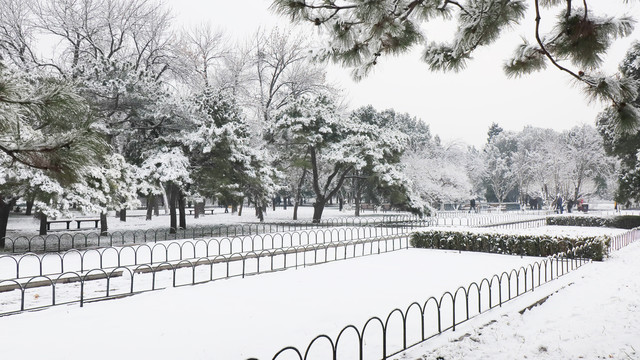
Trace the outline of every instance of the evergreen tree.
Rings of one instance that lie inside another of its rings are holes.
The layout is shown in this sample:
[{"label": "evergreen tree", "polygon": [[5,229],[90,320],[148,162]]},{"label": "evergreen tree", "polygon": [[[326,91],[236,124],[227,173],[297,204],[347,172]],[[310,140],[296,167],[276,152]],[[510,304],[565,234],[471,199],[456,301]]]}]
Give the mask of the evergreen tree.
[{"label": "evergreen tree", "polygon": [[[582,86],[589,100],[598,100],[610,104],[610,113],[618,127],[627,128],[640,123],[640,113],[632,103],[637,93],[636,85],[625,78],[603,75],[600,69],[602,58],[614,40],[632,34],[635,22],[630,16],[611,17],[595,14],[589,10],[589,0],[574,2],[570,0],[470,0],[461,1],[439,0],[387,0],[373,1],[351,0],[342,1],[332,0],[273,0],[273,8],[280,13],[288,15],[293,22],[308,22],[323,28],[328,40],[325,46],[315,54],[322,60],[331,60],[344,66],[354,67],[353,76],[357,79],[364,77],[377,64],[379,57],[406,53],[416,45],[424,44],[423,59],[431,70],[458,71],[464,69],[476,49],[493,43],[508,29],[522,21],[529,5],[535,13],[535,22],[531,27],[533,42],[525,41],[517,47],[513,58],[505,61],[504,70],[508,76],[517,77],[552,66],[565,73]],[[455,20],[455,31],[447,43],[428,42],[421,25],[438,19]],[[558,12],[552,24],[542,23],[542,10]],[[553,25],[548,33],[542,34],[540,28]]]},{"label": "evergreen tree", "polygon": [[39,188],[38,195],[46,194],[61,193],[60,185],[69,185],[81,181],[86,174],[87,168],[92,165],[98,165],[107,147],[101,136],[92,129],[94,119],[85,102],[73,89],[73,85],[61,79],[32,72],[28,74],[18,69],[9,69],[0,62],[0,247],[4,246],[4,240],[9,213],[16,200]]},{"label": "evergreen tree", "polygon": [[[604,147],[608,153],[617,157],[620,161],[620,168],[618,178],[618,187],[614,198],[619,202],[622,203],[640,202],[640,131],[637,127],[634,131],[620,131],[616,121],[617,115],[610,108],[598,115],[597,126],[599,131],[604,141]],[[619,68],[623,77],[629,81],[640,82],[640,43],[636,42],[627,53]],[[637,95],[635,99],[631,105],[640,109],[640,96]]]},{"label": "evergreen tree", "polygon": [[399,157],[406,144],[406,136],[400,132],[378,126],[375,122],[364,122],[354,115],[350,116],[340,113],[336,107],[335,101],[326,96],[302,96],[278,112],[269,134],[271,139],[285,139],[277,144],[285,149],[299,154],[295,165],[309,169],[311,186],[315,195],[313,222],[319,222],[326,203],[338,194],[348,176],[366,171],[379,177],[380,181],[390,185],[406,181],[395,158]]}]

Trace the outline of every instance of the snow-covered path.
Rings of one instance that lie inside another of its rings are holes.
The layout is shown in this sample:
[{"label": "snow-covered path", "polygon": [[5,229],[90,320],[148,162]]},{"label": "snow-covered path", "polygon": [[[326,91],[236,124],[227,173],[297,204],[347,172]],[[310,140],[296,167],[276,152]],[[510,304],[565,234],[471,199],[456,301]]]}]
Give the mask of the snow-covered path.
[{"label": "snow-covered path", "polygon": [[[429,360],[484,359],[512,360],[517,359],[640,359],[640,261],[640,242],[636,242],[612,254],[606,262],[595,262],[557,281],[557,285],[562,284],[563,288],[549,297],[544,303],[520,314],[519,311],[528,305],[525,299],[517,300],[500,310],[488,313],[460,326],[456,332],[448,332],[408,351],[393,359]],[[534,299],[529,295],[529,304]]]},{"label": "snow-covered path", "polygon": [[262,360],[269,359],[280,349],[289,345],[305,348],[316,335],[324,333],[334,336],[347,324],[361,326],[372,316],[386,317],[393,308],[405,308],[413,301],[422,301],[488,276],[530,263],[537,259],[511,256],[418,249],[408,249],[380,255],[249,277],[244,279],[236,278],[199,285],[168,289],[121,299],[88,304],[83,309],[76,305],[57,307],[0,318],[0,336],[6,344],[0,348],[0,359],[114,359],[245,359],[253,356]]}]

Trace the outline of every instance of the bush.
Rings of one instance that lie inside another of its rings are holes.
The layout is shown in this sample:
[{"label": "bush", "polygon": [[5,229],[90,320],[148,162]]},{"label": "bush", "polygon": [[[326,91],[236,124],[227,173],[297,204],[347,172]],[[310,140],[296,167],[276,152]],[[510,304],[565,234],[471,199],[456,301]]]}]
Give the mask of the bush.
[{"label": "bush", "polygon": [[573,238],[542,236],[529,236],[487,233],[483,234],[466,232],[433,230],[419,232],[414,232],[411,236],[411,247],[422,248],[458,250],[529,256],[550,256],[560,254],[571,258],[576,257],[587,258],[601,262],[608,252],[610,237],[606,236],[600,236]]},{"label": "bush", "polygon": [[640,227],[640,216],[634,215],[622,215],[624,216],[602,217],[580,216],[565,216],[547,217],[546,220],[547,225],[570,226],[597,227],[606,227],[626,229],[632,229],[636,227]]}]

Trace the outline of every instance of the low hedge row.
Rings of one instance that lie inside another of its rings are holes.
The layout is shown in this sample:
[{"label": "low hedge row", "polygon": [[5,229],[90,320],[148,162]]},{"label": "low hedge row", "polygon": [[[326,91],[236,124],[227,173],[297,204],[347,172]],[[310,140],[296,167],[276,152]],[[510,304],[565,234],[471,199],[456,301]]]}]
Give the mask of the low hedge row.
[{"label": "low hedge row", "polygon": [[552,256],[560,253],[570,258],[577,257],[601,261],[607,254],[611,238],[607,236],[598,236],[574,238],[542,236],[528,236],[486,233],[482,234],[466,232],[433,230],[419,232],[414,232],[411,236],[410,244],[416,248],[424,248],[458,250],[529,256]]},{"label": "low hedge row", "polygon": [[636,227],[640,227],[640,216],[634,215],[620,215],[622,216],[603,217],[581,216],[563,216],[547,217],[546,220],[547,225],[572,226],[595,227],[606,227],[626,229],[632,229]]}]

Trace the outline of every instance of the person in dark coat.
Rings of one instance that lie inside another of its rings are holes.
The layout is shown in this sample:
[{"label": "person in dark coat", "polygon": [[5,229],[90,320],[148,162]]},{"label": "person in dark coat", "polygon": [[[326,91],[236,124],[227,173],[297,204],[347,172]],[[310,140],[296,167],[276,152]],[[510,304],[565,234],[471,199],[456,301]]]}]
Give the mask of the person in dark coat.
[{"label": "person in dark coat", "polygon": [[556,201],[556,205],[559,212],[561,215],[563,212],[563,200],[560,194],[559,196],[559,193]]}]

